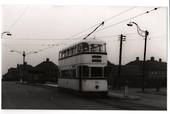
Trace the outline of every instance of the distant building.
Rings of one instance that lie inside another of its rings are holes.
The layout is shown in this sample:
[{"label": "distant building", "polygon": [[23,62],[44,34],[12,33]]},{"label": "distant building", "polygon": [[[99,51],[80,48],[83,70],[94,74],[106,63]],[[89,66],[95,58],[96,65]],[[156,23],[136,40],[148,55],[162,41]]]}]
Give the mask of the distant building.
[{"label": "distant building", "polygon": [[43,62],[34,67],[34,68],[31,73],[32,73],[32,78],[31,76],[32,81],[34,81],[42,83],[49,82],[53,82],[57,83],[59,74],[58,66],[49,60],[49,58],[47,58],[46,61]]},{"label": "distant building", "polygon": [[[137,87],[141,87],[142,83],[143,73],[143,61],[139,60],[139,57],[136,57],[136,60],[130,62],[125,65],[122,65],[121,69],[121,73],[119,78],[118,75],[118,65],[114,65],[114,69],[113,67],[111,71],[110,69],[109,78],[109,84],[115,86],[115,88],[118,84],[118,79],[123,87],[125,81],[127,80],[129,85],[130,86]],[[163,60],[159,59],[159,61],[157,61],[153,58],[155,57],[151,57],[151,59],[146,61],[145,66],[146,66],[145,71],[144,81],[145,83],[145,87],[149,87],[162,86],[166,87],[167,83],[167,63],[161,61]]]},{"label": "distant building", "polygon": [[3,79],[1,80],[6,81],[18,81],[23,80],[21,81],[28,80],[26,78],[29,74],[29,72],[34,68],[30,65],[28,65],[25,61],[24,65],[22,64],[17,64],[17,68],[10,68],[6,74],[4,76],[3,74]]},{"label": "distant building", "polygon": [[12,68],[8,69],[8,72],[7,73],[3,75],[2,80],[5,81],[18,81],[19,79],[18,73],[17,72],[17,68]]},{"label": "distant building", "polygon": [[[154,57],[151,57],[149,61],[148,59],[145,64],[145,75],[144,79],[145,81],[145,85],[146,87],[150,87],[157,86],[159,84],[161,86],[166,86],[167,84],[167,64],[166,62],[162,62],[162,59],[159,59],[157,62]],[[134,61],[127,64],[128,65],[138,65],[141,71],[143,67],[143,61],[140,61],[138,57],[136,57],[138,58]]]},{"label": "distant building", "polygon": [[17,68],[10,68],[6,74],[4,76],[3,74],[3,79],[1,80],[6,81],[18,81],[31,83],[35,83],[39,82],[37,83],[53,82],[57,83],[59,74],[58,66],[52,62],[47,58],[46,61],[43,62],[34,67],[30,65],[29,65],[25,62],[23,66],[23,64],[19,64],[18,63]]},{"label": "distant building", "polygon": [[25,62],[23,66],[23,64],[17,64],[17,68],[18,76],[20,81],[27,81],[29,79],[31,71],[33,70],[33,66],[29,65]]}]

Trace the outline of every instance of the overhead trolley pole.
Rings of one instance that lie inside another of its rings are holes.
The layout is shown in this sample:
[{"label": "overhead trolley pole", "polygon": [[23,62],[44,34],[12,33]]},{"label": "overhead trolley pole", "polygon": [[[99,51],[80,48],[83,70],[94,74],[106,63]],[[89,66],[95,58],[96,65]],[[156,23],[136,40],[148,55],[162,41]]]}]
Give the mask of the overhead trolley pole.
[{"label": "overhead trolley pole", "polygon": [[99,27],[104,25],[104,20],[103,22],[99,24],[96,28],[85,37],[82,39],[84,40],[94,32],[99,28]]}]

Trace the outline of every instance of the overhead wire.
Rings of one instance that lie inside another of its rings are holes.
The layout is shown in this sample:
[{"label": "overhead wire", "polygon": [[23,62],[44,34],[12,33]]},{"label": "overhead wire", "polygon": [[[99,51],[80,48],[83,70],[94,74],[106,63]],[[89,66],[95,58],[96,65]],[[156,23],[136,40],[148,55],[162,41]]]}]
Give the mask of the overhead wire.
[{"label": "overhead wire", "polygon": [[[39,49],[38,51],[34,51],[37,53],[47,50],[51,48],[54,48],[54,46],[50,46],[52,47],[48,47],[41,49]],[[8,46],[5,44],[6,45],[2,44],[10,50],[10,51],[14,49],[13,48]]]},{"label": "overhead wire", "polygon": [[[136,18],[143,15],[147,13],[149,13],[153,11],[158,9],[159,8],[160,8],[159,6],[158,8],[155,8],[151,10],[145,12],[129,18],[125,19],[121,21],[105,27],[96,31],[95,33],[106,29],[122,23],[128,20]],[[73,36],[77,36],[77,35],[86,31],[91,28],[92,28],[97,25],[99,24],[95,24],[95,25],[84,30],[76,34],[71,36],[72,37],[67,38],[63,39],[14,39],[17,40],[71,40],[78,39],[84,36],[84,35],[79,37],[73,38],[72,39]],[[110,17],[110,18],[104,20],[104,21],[108,21],[118,16],[127,12],[136,8],[137,7],[133,7],[131,8],[130,8],[119,13],[115,15]],[[11,27],[15,25],[18,21],[24,14],[28,8],[28,5],[22,13],[17,19],[11,26]]]},{"label": "overhead wire", "polygon": [[132,17],[128,18],[118,22],[105,27],[96,31],[97,32],[110,28],[122,23],[127,21],[141,16],[147,14],[160,8],[161,7],[156,7],[158,8],[155,8],[151,10],[147,11],[143,13],[141,13]]},{"label": "overhead wire", "polygon": [[21,39],[23,38],[10,39],[2,39],[5,40],[50,40],[48,41],[53,40],[53,41],[57,40],[55,41],[60,40],[73,40],[82,38],[84,36],[78,36],[80,37],[76,37],[71,39],[57,39],[53,38],[49,39],[35,38]]},{"label": "overhead wire", "polygon": [[[143,15],[147,13],[151,13],[150,12],[155,10],[159,8],[161,7],[159,7],[157,8],[155,8],[151,10],[147,11],[144,13],[139,14],[135,16],[131,17],[121,21],[108,26],[102,29],[97,30],[96,32],[102,31],[103,30],[114,26],[122,23],[128,20],[136,18]],[[69,38],[61,39],[14,39],[17,40],[71,40],[78,39],[84,36],[85,35],[81,36],[74,38],[70,38],[72,37],[77,35],[83,32],[84,32],[89,29],[97,25],[99,24],[97,24],[84,30],[74,35],[73,35]],[[137,7],[133,7],[131,8],[130,8],[115,15],[109,18],[104,20],[104,21],[108,21],[116,17],[129,11],[136,8]]]},{"label": "overhead wire", "polygon": [[[119,13],[108,18],[104,20],[104,22],[108,21],[114,18],[118,17],[118,16],[130,11],[131,10],[135,9],[137,7],[134,7],[127,9]],[[90,27],[89,27],[84,30],[73,35],[67,38],[68,39],[76,36],[82,33],[83,33],[88,30],[100,24],[101,23],[98,23],[94,25]]]},{"label": "overhead wire", "polygon": [[[105,27],[106,28],[100,29],[97,31],[96,32],[102,31],[103,30],[114,26],[120,24],[124,22],[138,17],[151,12],[156,10],[160,8],[160,7],[156,8],[155,8],[151,10],[147,11],[143,13],[141,13],[132,17],[125,19],[119,22],[113,24]],[[137,7],[132,7],[134,8],[131,8],[120,13],[105,20],[110,20],[114,18],[114,17],[118,17],[117,16],[129,11]],[[51,40],[49,39],[21,39],[24,40]],[[67,39],[50,39],[53,40],[72,40],[69,38],[65,38]],[[78,39],[81,37],[76,37],[78,38],[71,38],[74,39]],[[46,48],[44,49],[39,50],[39,51],[46,50]],[[97,24],[93,26],[92,27],[93,27],[97,25]],[[91,27],[87,28],[90,29]],[[79,34],[82,32],[77,33]],[[116,35],[115,35],[113,36],[118,36]],[[22,40],[20,39],[19,39],[17,40]],[[52,47],[51,47],[49,48],[54,48]],[[76,33],[75,36],[77,35]],[[86,28],[85,30],[87,30]]]},{"label": "overhead wire", "polygon": [[[103,30],[117,25],[129,20],[136,18],[151,12],[156,10],[160,8],[161,7],[156,7],[158,8],[155,8],[151,10],[147,11],[143,13],[141,13],[132,17],[128,18],[113,24],[105,27],[96,31],[95,32],[95,33]],[[118,16],[131,10],[137,7],[133,7],[131,8],[126,10],[119,13],[118,14],[111,17],[105,20],[104,19],[104,23],[106,21],[108,21]],[[86,31],[87,30],[91,28],[91,27],[90,27],[72,36],[75,36],[81,33]],[[73,39],[69,39],[72,37],[70,37],[67,39],[64,40],[70,40],[68,39],[72,40]],[[73,38],[76,39],[81,38],[79,37],[77,38]],[[99,24],[97,24],[93,26],[92,27],[93,27],[97,25]],[[85,35],[87,35],[86,33]]]},{"label": "overhead wire", "polygon": [[17,23],[23,16],[28,9],[30,7],[26,6],[24,10],[18,17],[14,22],[9,28],[9,32]]}]

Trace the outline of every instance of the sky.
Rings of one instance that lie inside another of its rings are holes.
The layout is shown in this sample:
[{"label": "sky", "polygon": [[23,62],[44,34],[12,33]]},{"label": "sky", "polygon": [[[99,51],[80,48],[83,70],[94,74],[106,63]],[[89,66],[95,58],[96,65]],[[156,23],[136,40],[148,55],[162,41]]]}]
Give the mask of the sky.
[{"label": "sky", "polygon": [[[149,34],[148,38],[147,45],[146,59],[150,59],[151,56],[154,56],[157,61],[160,57],[163,61],[167,62],[167,34],[168,36],[167,27],[167,7],[162,7],[157,10],[141,16],[131,19],[130,18],[155,8],[147,6],[143,7],[127,6],[85,6],[77,5],[73,6],[61,5],[13,5],[2,5],[2,31],[9,31],[13,34],[10,38],[4,34],[2,40],[2,74],[7,72],[8,68],[12,67],[16,67],[17,65],[22,63],[22,55],[14,52],[9,51],[14,50],[21,52],[25,51],[28,52],[33,51],[37,51],[40,53],[32,54],[26,56],[26,60],[28,64],[35,66],[48,58],[57,65],[58,63],[58,52],[63,48],[75,42],[82,40],[84,36],[92,31],[103,21],[106,23],[98,29],[96,33],[95,31],[89,38],[94,38],[104,40],[107,44],[108,60],[114,64],[118,64],[119,56],[119,35],[122,34],[126,35],[126,40],[123,44],[122,57],[122,64],[125,64],[131,61],[135,60],[136,57],[139,57],[141,61],[143,58],[144,38],[137,34],[137,30],[135,26],[129,27],[126,25],[131,21],[136,22],[142,30],[148,30]],[[116,24],[128,18],[129,20],[123,22],[119,24]],[[105,26],[106,27],[111,25],[115,25],[104,30]],[[122,12],[126,12],[120,15],[118,15]],[[89,28],[90,27],[87,31],[83,31]],[[44,51],[39,51],[42,49]]]}]

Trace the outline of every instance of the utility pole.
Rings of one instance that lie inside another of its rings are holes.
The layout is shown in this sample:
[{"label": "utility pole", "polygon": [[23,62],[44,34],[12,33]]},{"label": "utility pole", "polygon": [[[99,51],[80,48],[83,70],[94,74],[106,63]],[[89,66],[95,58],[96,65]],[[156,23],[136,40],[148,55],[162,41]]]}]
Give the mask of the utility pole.
[{"label": "utility pole", "polygon": [[39,53],[36,51],[31,51],[27,53],[24,52],[26,51],[21,52],[16,50],[11,50],[11,52],[15,52],[21,55],[22,55],[23,59],[23,63],[22,74],[20,78],[20,83],[23,83],[23,79],[25,72],[25,65],[26,61],[25,63],[25,57],[30,54]]},{"label": "utility pole", "polygon": [[22,55],[23,57],[23,66],[25,62],[25,57],[26,55],[24,50]]},{"label": "utility pole", "polygon": [[26,55],[24,50],[22,55],[23,57],[23,72],[21,80],[21,84],[23,81],[23,80],[25,73],[25,57]]},{"label": "utility pole", "polygon": [[145,84],[144,81],[145,83],[145,72],[146,68],[145,70],[146,57],[146,53],[147,41],[147,37],[149,34],[149,33],[146,29],[145,34],[145,38],[144,51],[143,64],[143,68],[142,81],[142,91],[144,91],[145,86],[144,88]]},{"label": "utility pole", "polygon": [[118,73],[118,87],[120,90],[121,84],[121,68],[122,54],[122,45],[124,40],[125,42],[126,38],[125,39],[126,35],[125,37],[122,33],[119,38],[120,38],[120,45],[119,56],[119,60]]}]

